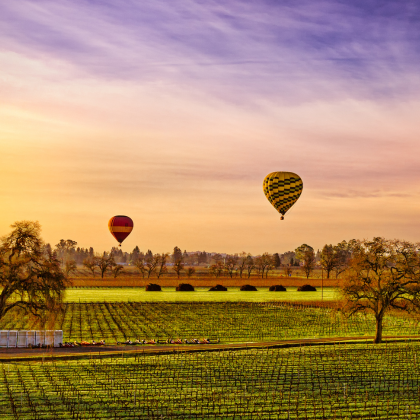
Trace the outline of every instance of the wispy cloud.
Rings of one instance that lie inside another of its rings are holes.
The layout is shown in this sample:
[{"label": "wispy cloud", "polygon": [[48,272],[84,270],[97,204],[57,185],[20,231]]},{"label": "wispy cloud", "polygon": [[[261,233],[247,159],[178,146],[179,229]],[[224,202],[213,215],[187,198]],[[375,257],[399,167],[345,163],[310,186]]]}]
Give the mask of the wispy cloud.
[{"label": "wispy cloud", "polygon": [[322,97],[339,99],[344,97],[371,98],[410,96],[418,93],[420,82],[417,69],[420,62],[420,27],[415,17],[420,15],[420,4],[414,2],[374,1],[341,2],[337,0],[321,1],[276,2],[268,1],[254,2],[232,1],[227,3],[219,1],[201,2],[190,0],[180,4],[163,1],[137,2],[25,1],[3,3],[0,7],[3,47],[39,57],[62,60],[72,66],[76,74],[114,79],[149,82],[165,79],[192,89],[199,87],[229,101],[257,101],[261,99],[297,103]]},{"label": "wispy cloud", "polygon": [[392,193],[388,191],[372,191],[350,190],[343,190],[345,191],[338,192],[330,191],[326,191],[319,193],[319,196],[331,199],[342,198],[388,198],[401,198],[418,197],[420,192],[413,192],[412,194],[406,193]]}]

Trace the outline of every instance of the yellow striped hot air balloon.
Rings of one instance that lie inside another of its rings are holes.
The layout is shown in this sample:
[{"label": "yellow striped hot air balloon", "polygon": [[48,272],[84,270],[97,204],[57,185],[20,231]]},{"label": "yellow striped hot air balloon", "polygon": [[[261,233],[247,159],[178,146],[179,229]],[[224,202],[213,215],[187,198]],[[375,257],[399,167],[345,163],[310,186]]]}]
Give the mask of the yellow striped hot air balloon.
[{"label": "yellow striped hot air balloon", "polygon": [[283,220],[285,214],[295,203],[299,198],[302,192],[303,187],[303,183],[301,179],[297,174],[290,172],[272,172],[265,177],[263,185],[264,194],[270,202],[281,215],[281,220]]}]

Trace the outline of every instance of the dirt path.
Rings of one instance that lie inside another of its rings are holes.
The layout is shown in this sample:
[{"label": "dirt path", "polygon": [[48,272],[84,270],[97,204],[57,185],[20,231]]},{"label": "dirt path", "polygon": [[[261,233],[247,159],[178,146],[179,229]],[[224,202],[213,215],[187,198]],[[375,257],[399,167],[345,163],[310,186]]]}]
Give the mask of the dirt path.
[{"label": "dirt path", "polygon": [[[18,348],[0,348],[0,362],[49,360],[50,358],[69,359],[73,359],[91,357],[114,357],[120,355],[151,354],[183,352],[233,350],[247,348],[271,348],[292,347],[310,345],[317,345],[341,343],[372,342],[374,336],[360,336],[356,337],[339,337],[298,339],[266,342],[230,343],[223,343],[203,345],[175,345],[171,344],[147,345],[113,345],[97,347],[93,346],[66,348],[38,349]],[[420,340],[420,336],[385,336],[384,341]]]}]

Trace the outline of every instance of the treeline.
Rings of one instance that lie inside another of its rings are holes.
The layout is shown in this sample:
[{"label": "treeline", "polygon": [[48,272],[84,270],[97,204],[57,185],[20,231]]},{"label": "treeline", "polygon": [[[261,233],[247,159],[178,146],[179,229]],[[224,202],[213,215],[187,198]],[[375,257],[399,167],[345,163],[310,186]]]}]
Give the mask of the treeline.
[{"label": "treeline", "polygon": [[124,265],[130,265],[135,266],[143,278],[160,277],[166,274],[171,270],[179,278],[182,272],[189,278],[196,272],[196,266],[205,265],[208,269],[209,275],[216,277],[226,276],[231,278],[236,277],[243,277],[250,278],[252,274],[267,278],[271,271],[281,269],[286,276],[290,276],[294,267],[299,267],[308,279],[315,269],[321,269],[328,280],[334,273],[336,278],[347,269],[356,241],[343,241],[336,245],[326,244],[321,251],[316,251],[310,246],[304,243],[293,251],[272,254],[266,253],[256,256],[244,252],[232,255],[226,254],[199,252],[190,253],[175,246],[172,253],[155,254],[150,250],[142,252],[137,245],[132,252],[125,252],[114,246],[110,252],[96,253],[93,248],[83,248],[77,247],[77,241],[62,239],[53,249],[48,243],[45,247],[47,252],[53,252],[60,261],[63,269],[67,276],[78,273],[78,266],[82,265],[86,269],[94,276],[98,273],[102,278],[108,273],[116,277],[124,272]]}]

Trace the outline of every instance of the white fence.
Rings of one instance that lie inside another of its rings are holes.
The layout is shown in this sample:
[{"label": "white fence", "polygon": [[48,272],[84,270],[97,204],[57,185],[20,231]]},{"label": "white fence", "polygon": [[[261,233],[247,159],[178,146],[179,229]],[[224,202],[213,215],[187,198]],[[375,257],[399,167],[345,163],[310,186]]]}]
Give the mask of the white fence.
[{"label": "white fence", "polygon": [[41,345],[41,346],[46,345],[55,347],[59,347],[59,344],[63,342],[63,330],[0,330],[0,347],[27,347]]}]

